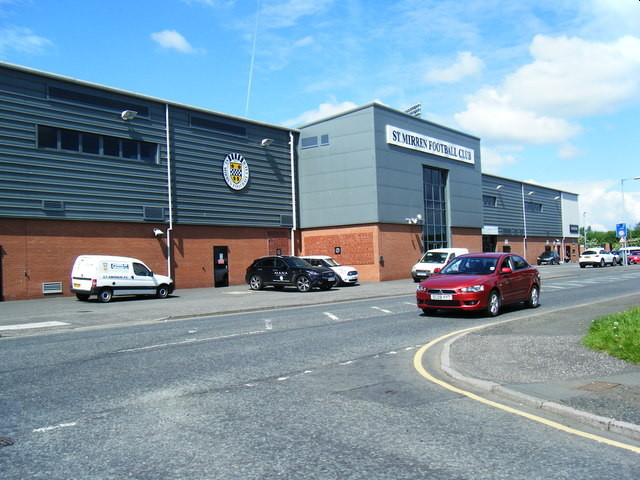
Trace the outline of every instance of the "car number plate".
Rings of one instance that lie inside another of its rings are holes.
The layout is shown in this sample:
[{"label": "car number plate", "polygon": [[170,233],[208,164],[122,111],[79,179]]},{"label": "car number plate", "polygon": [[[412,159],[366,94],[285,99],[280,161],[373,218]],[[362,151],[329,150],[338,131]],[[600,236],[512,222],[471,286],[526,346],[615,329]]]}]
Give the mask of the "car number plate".
[{"label": "car number plate", "polygon": [[335,277],[327,277],[327,280],[330,281],[335,281]]},{"label": "car number plate", "polygon": [[79,288],[81,285],[78,283],[74,283],[73,285],[75,288]]},{"label": "car number plate", "polygon": [[431,294],[431,299],[434,300],[452,300],[452,298],[453,298],[451,294]]}]

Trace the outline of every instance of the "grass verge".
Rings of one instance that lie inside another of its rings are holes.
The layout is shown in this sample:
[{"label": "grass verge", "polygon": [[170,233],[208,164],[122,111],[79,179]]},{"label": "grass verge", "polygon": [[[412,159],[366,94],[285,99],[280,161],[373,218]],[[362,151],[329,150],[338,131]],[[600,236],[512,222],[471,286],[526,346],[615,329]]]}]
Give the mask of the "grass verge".
[{"label": "grass verge", "polygon": [[582,341],[583,345],[593,350],[603,352],[634,364],[640,365],[640,307],[635,307],[623,312],[616,314],[607,315],[598,319],[594,320]]}]

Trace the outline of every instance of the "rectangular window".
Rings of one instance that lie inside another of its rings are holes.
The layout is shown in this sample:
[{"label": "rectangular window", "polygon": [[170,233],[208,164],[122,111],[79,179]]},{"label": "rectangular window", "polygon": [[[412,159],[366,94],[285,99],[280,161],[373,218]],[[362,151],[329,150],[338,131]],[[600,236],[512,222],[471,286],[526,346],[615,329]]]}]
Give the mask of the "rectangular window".
[{"label": "rectangular window", "polygon": [[157,144],[124,138],[120,138],[45,126],[40,125],[37,129],[37,140],[38,148],[61,150],[77,152],[136,160],[151,161],[156,162],[158,149]]},{"label": "rectangular window", "polygon": [[49,98],[80,104],[93,106],[113,110],[120,112],[126,110],[134,110],[141,116],[149,117],[149,108],[143,105],[137,104],[122,100],[116,100],[101,96],[83,93],[77,91],[51,86],[47,89]]},{"label": "rectangular window", "polygon": [[38,126],[38,148],[47,148],[58,149],[58,129],[50,127],[44,126]]},{"label": "rectangular window", "polygon": [[530,202],[525,202],[525,210],[526,212],[535,213],[541,213],[542,211],[542,204],[538,203]]},{"label": "rectangular window", "polygon": [[132,140],[122,139],[122,157],[129,159],[138,159],[138,142]]},{"label": "rectangular window", "polygon": [[83,133],[82,136],[82,152],[86,153],[95,154],[100,154],[100,136],[95,134]]},{"label": "rectangular window", "polygon": [[119,139],[112,137],[103,137],[103,154],[107,156],[111,156],[120,157],[120,144]]},{"label": "rectangular window", "polygon": [[483,195],[483,205],[486,207],[496,207],[497,203],[497,197],[493,196]]},{"label": "rectangular window", "polygon": [[574,224],[570,224],[569,227],[570,233],[573,234],[578,234],[579,232],[579,226]]},{"label": "rectangular window", "polygon": [[301,138],[301,148],[308,148],[317,147],[318,145],[318,139],[317,136],[303,138]]},{"label": "rectangular window", "polygon": [[325,135],[321,135],[320,140],[320,144],[324,146],[325,145],[329,145],[329,135],[327,134],[323,134]]},{"label": "rectangular window", "polygon": [[246,128],[241,126],[231,124],[204,118],[200,117],[192,116],[190,120],[192,126],[196,127],[234,135],[246,137]]},{"label": "rectangular window", "polygon": [[62,150],[79,151],[79,142],[80,138],[79,133],[71,130],[61,129],[60,134],[60,147]]}]

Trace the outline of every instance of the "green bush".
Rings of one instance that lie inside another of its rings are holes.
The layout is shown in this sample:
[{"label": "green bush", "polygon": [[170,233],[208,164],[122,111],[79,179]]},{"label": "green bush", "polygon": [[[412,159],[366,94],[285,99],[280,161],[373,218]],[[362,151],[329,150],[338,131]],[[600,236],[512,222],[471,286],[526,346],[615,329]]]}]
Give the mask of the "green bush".
[{"label": "green bush", "polygon": [[636,307],[618,314],[607,315],[598,319],[594,320],[582,341],[583,345],[591,349],[611,355],[631,363],[640,365],[640,307]]}]

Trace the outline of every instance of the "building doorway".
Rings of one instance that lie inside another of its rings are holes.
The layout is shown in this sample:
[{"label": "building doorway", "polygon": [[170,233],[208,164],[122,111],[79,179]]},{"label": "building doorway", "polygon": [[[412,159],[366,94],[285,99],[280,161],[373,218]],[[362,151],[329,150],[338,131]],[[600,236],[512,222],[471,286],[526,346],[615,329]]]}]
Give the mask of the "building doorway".
[{"label": "building doorway", "polygon": [[213,246],[214,284],[215,287],[225,287],[229,286],[229,276],[228,253],[228,246]]}]

